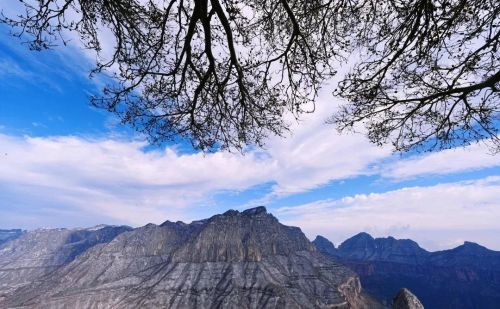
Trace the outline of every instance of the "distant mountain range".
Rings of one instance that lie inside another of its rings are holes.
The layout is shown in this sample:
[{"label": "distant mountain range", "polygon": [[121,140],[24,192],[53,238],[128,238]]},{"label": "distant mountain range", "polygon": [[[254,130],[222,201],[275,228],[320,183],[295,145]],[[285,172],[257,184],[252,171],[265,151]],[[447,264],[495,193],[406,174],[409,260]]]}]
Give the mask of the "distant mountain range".
[{"label": "distant mountain range", "polygon": [[454,249],[430,253],[411,240],[399,240],[392,237],[374,238],[366,233],[361,233],[345,241],[337,248],[326,238],[319,236],[311,243],[299,228],[283,225],[262,206],[241,212],[233,210],[206,219],[189,223],[167,221],[160,225],[150,224],[138,228],[105,225],[81,229],[0,230],[0,308],[263,308],[361,308],[373,309],[391,307],[398,309],[422,309],[421,301],[426,308],[500,308],[500,253],[469,242]]},{"label": "distant mountain range", "polygon": [[[103,226],[87,229],[45,229],[23,232],[0,245],[0,308],[233,308],[382,308],[381,304],[365,294],[360,285],[358,276],[351,270],[317,251],[315,247],[298,228],[283,225],[262,206],[241,212],[231,210],[207,219],[190,223],[168,221],[160,225],[149,224],[135,229],[124,226]],[[399,296],[405,303],[410,293]]]},{"label": "distant mountain range", "polygon": [[383,238],[374,238],[366,233],[360,233],[345,241],[337,248],[327,239],[318,235],[313,242],[319,251],[329,256],[350,268],[360,275],[362,285],[370,293],[387,304],[390,304],[395,293],[402,287],[408,288],[415,293],[426,308],[430,309],[451,308],[458,309],[462,308],[495,309],[500,308],[500,252],[490,250],[475,243],[467,242],[455,249],[433,252],[429,252],[419,246],[416,242],[407,239]]},{"label": "distant mountain range", "polygon": [[25,231],[24,231],[20,229],[14,229],[6,230],[0,229],[0,245],[1,245],[6,242],[14,239],[22,235]]}]

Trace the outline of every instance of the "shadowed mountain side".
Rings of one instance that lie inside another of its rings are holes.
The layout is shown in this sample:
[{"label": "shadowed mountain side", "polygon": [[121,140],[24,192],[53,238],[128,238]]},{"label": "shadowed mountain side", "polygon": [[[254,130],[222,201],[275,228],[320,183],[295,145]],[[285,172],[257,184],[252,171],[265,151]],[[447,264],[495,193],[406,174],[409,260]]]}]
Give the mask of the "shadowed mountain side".
[{"label": "shadowed mountain side", "polygon": [[370,293],[388,305],[392,303],[392,298],[401,287],[406,287],[416,294],[426,308],[497,308],[500,301],[500,252],[493,251],[476,244],[468,242],[454,249],[435,252],[429,252],[419,247],[417,243],[411,240],[399,240],[392,237],[384,238],[374,238],[366,233],[360,233],[345,241],[337,249],[323,237],[317,237],[313,242],[320,251],[352,269],[360,276],[363,287]]}]

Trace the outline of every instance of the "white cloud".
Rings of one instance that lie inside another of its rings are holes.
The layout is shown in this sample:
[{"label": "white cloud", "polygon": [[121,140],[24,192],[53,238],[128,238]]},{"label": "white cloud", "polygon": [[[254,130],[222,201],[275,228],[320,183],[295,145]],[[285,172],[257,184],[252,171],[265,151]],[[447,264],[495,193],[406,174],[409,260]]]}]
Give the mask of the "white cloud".
[{"label": "white cloud", "polygon": [[441,249],[460,244],[467,239],[477,241],[492,248],[500,249],[500,238],[492,236],[500,234],[500,177],[491,177],[482,180],[438,185],[426,187],[411,187],[383,193],[376,193],[355,195],[336,200],[323,200],[295,207],[284,207],[277,210],[277,214],[285,223],[299,226],[311,237],[320,234],[329,238],[337,244],[349,237],[361,231],[366,231],[376,236],[392,236],[417,240],[420,244],[429,249]]},{"label": "white cloud", "polygon": [[[313,189],[334,180],[343,179],[373,172],[370,165],[389,154],[388,150],[370,145],[362,135],[339,136],[333,126],[326,125],[324,121],[333,111],[337,104],[332,101],[330,90],[325,90],[317,103],[317,110],[291,126],[292,136],[285,139],[271,138],[267,144],[267,150],[254,150],[244,155],[223,153],[207,154],[181,154],[171,147],[165,151],[143,152],[144,143],[119,140],[111,138],[93,140],[69,136],[40,138],[0,136],[1,150],[9,155],[0,159],[0,190],[14,199],[13,204],[23,203],[38,207],[43,200],[46,205],[55,204],[81,211],[107,220],[114,219],[133,224],[142,224],[149,221],[160,222],[166,218],[193,219],[186,214],[186,209],[194,205],[210,203],[212,195],[222,190],[242,190],[264,183],[275,183],[272,196],[293,194]],[[63,69],[76,59],[96,57],[87,52],[79,50],[76,38],[69,49],[57,49]],[[86,61],[75,61],[79,65],[74,71],[85,72]],[[40,66],[35,58],[30,57],[33,66]],[[68,79],[76,73],[67,69]],[[21,47],[17,47],[16,52],[20,53]]]},{"label": "white cloud", "polygon": [[332,125],[325,124],[325,119],[334,112],[338,104],[332,101],[329,91],[324,91],[318,100],[315,113],[306,115],[302,121],[291,127],[293,134],[289,139],[274,138],[269,141],[268,146],[271,157],[276,159],[277,169],[274,179],[277,183],[274,189],[274,195],[287,195],[315,188],[319,185],[326,184],[330,181],[349,178],[361,175],[371,174],[376,171],[370,166],[391,154],[388,148],[377,147],[369,143],[363,135],[357,134],[339,134]]},{"label": "white cloud", "polygon": [[[266,169],[251,155],[241,158],[232,156],[227,153],[182,155],[178,155],[170,148],[163,152],[152,152],[144,153],[141,149],[145,143],[107,140],[87,140],[75,137],[41,138],[18,138],[0,135],[2,155],[0,159],[0,180],[3,186],[9,185],[16,188],[29,187],[36,188],[37,197],[51,198],[69,206],[78,206],[85,212],[89,212],[138,224],[150,221],[160,222],[182,208],[200,200],[206,194],[212,191],[224,189],[242,189],[265,178]],[[33,207],[37,206],[35,200]]]},{"label": "white cloud", "polygon": [[[209,204],[214,193],[230,190],[244,190],[260,184],[272,182],[276,183],[275,193],[280,195],[301,192],[323,185],[332,180],[345,178],[371,172],[368,165],[384,156],[384,152],[376,150],[360,136],[342,137],[332,134],[332,128],[312,118],[299,129],[297,134],[287,139],[275,139],[270,141],[268,151],[256,150],[244,155],[226,152],[182,154],[171,148],[147,152],[143,151],[144,142],[104,139],[87,139],[73,136],[59,137],[17,137],[0,134],[0,191],[14,199],[13,204],[29,204],[33,208],[50,205],[59,205],[59,209],[71,209],[96,216],[100,221],[113,220],[137,225],[149,222],[160,222],[166,219],[198,219],[200,214],[193,218],[188,215],[188,210],[197,205]],[[14,206],[4,204],[4,211],[7,206],[16,211]]]},{"label": "white cloud", "polygon": [[382,171],[382,175],[389,178],[398,179],[405,179],[419,176],[442,175],[477,170],[487,168],[500,166],[500,155],[492,155],[485,144],[478,143],[465,147],[460,147],[422,155],[415,156],[411,158],[399,161],[386,166],[385,170]]}]

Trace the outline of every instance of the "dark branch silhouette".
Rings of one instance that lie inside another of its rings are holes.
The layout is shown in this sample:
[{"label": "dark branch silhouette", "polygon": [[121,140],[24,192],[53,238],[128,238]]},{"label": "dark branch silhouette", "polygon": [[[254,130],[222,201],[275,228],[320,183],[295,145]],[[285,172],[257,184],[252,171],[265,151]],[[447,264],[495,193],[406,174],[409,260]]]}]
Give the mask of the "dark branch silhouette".
[{"label": "dark branch silhouette", "polygon": [[370,141],[379,144],[392,142],[396,150],[406,150],[415,148],[440,149],[481,140],[491,141],[494,150],[500,150],[498,135],[500,66],[499,44],[500,28],[500,6],[494,0],[413,0],[409,1],[341,0],[154,0],[146,1],[124,0],[42,0],[26,2],[20,0],[26,7],[26,13],[15,18],[3,16],[1,21],[18,30],[15,34],[29,38],[31,48],[37,50],[49,48],[64,38],[67,31],[77,32],[86,47],[99,52],[106,37],[102,33],[111,33],[114,42],[112,56],[98,62],[94,73],[106,70],[113,73],[116,82],[105,88],[102,95],[93,97],[91,103],[120,115],[123,121],[148,134],[153,142],[171,139],[181,135],[191,140],[194,146],[204,150],[223,148],[241,149],[248,144],[262,145],[268,134],[282,135],[288,128],[284,117],[288,112],[297,117],[314,109],[314,101],[323,82],[335,74],[338,66],[343,64],[350,53],[360,53],[361,59],[340,83],[336,94],[348,102],[329,120],[345,131],[361,122],[366,126]]},{"label": "dark branch silhouette", "polygon": [[360,6],[360,22],[355,30],[355,40],[367,60],[358,63],[340,84],[336,94],[350,102],[332,119],[342,129],[351,128],[357,123],[365,123],[371,141],[380,144],[391,141],[396,150],[423,149],[428,150],[448,148],[482,140],[487,141],[495,152],[500,151],[500,141],[498,137],[500,102],[499,92],[500,86],[500,7],[497,1],[466,0],[420,0],[416,1],[389,1],[385,4],[368,1]]},{"label": "dark branch silhouette", "polygon": [[207,150],[221,148],[241,148],[249,144],[261,145],[268,133],[282,135],[287,129],[283,114],[290,111],[295,117],[314,109],[314,101],[321,83],[335,73],[334,65],[338,47],[345,44],[346,29],[335,23],[336,11],[342,10],[342,3],[316,1],[274,0],[253,0],[244,2],[231,0],[178,0],[156,1],[112,0],[40,0],[34,5],[25,4],[27,12],[18,18],[3,17],[3,22],[21,30],[17,34],[29,34],[31,48],[37,50],[48,48],[65,35],[65,31],[77,31],[87,48],[100,51],[104,38],[100,36],[103,30],[111,31],[114,42],[114,52],[111,58],[98,63],[95,73],[113,67],[117,83],[104,89],[103,95],[91,98],[93,104],[119,114],[123,122],[132,124],[150,136],[153,141],[163,141],[179,135],[189,137],[195,147]]}]

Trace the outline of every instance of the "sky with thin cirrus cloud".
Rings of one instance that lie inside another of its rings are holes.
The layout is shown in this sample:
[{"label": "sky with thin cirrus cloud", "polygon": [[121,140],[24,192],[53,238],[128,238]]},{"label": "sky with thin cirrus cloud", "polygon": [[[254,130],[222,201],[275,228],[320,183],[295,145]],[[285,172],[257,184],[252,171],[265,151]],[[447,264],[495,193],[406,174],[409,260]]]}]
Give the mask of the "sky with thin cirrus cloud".
[{"label": "sky with thin cirrus cloud", "polygon": [[376,237],[389,236],[414,239],[427,249],[434,250],[454,247],[466,241],[473,241],[500,251],[500,184],[500,155],[490,155],[484,146],[480,144],[432,153],[393,154],[390,148],[373,146],[360,134],[340,134],[324,121],[343,103],[331,96],[331,87],[325,87],[316,101],[316,113],[305,115],[299,122],[290,120],[291,133],[285,138],[270,137],[263,149],[249,148],[244,155],[239,153],[219,152],[205,154],[194,151],[187,141],[180,140],[157,146],[148,145],[143,136],[124,126],[109,113],[90,107],[87,96],[99,90],[104,81],[88,79],[92,57],[77,44],[41,52],[29,51],[20,39],[8,35],[9,29],[0,26],[0,228],[77,227],[105,223],[137,226],[169,220],[193,221],[231,209],[243,209],[263,204],[284,223],[299,226],[311,238],[318,234],[328,237],[337,245],[346,238],[364,230]]}]

